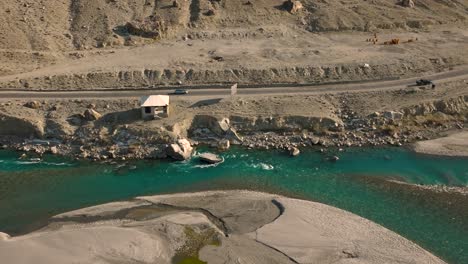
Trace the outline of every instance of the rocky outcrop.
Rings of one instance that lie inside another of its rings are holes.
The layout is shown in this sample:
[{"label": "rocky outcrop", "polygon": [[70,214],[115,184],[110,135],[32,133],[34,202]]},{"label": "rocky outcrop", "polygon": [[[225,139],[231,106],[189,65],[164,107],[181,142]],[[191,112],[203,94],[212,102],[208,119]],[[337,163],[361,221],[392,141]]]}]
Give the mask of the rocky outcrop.
[{"label": "rocky outcrop", "polygon": [[313,116],[301,116],[294,115],[290,116],[231,116],[231,120],[232,126],[238,131],[246,132],[251,131],[301,131],[303,128],[311,131],[319,132],[327,130],[340,130],[344,127],[342,121],[338,118],[334,119],[326,117],[322,118]]},{"label": "rocky outcrop", "polygon": [[413,106],[404,108],[403,111],[406,115],[425,115],[433,113],[438,112],[451,115],[456,114],[463,114],[468,115],[468,96],[458,96],[460,97],[449,99],[443,100],[439,100],[432,102],[422,103],[418,105]]},{"label": "rocky outcrop", "polygon": [[185,160],[190,159],[191,155],[192,155],[193,149],[190,143],[187,139],[180,139],[175,143],[171,144],[167,147],[166,152],[167,156],[168,156],[176,160]]},{"label": "rocky outcrop", "polygon": [[0,113],[0,135],[5,135],[21,137],[28,138],[33,137],[42,138],[44,135],[44,123],[43,119],[36,114],[31,112],[29,114],[20,116],[13,115],[9,115],[5,113]]},{"label": "rocky outcrop", "polygon": [[191,128],[192,136],[199,138],[219,137],[234,140],[241,143],[244,140],[238,135],[237,131],[246,132],[273,131],[300,131],[304,129],[317,132],[330,131],[341,131],[343,128],[343,123],[339,118],[335,118],[308,116],[299,116],[295,115],[291,116],[240,116],[236,115],[229,118],[206,115],[197,115],[193,120]]},{"label": "rocky outcrop", "polygon": [[162,22],[156,20],[156,16],[151,16],[153,17],[149,17],[142,20],[137,20],[129,22],[125,25],[126,30],[131,34],[134,35],[146,38],[155,38],[161,35],[160,34],[159,30],[160,31],[162,24],[161,25]]},{"label": "rocky outcrop", "polygon": [[200,129],[207,129],[211,132],[218,136],[223,136],[229,131],[230,127],[230,121],[228,118],[220,117],[209,115],[196,115],[192,121],[191,130]]}]

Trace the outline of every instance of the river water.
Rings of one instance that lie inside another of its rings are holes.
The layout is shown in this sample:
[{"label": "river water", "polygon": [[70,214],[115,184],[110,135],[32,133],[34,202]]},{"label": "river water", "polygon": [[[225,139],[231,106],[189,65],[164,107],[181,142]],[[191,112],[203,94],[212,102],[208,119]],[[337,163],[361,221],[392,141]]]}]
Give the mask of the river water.
[{"label": "river water", "polygon": [[[451,263],[468,263],[468,197],[458,193],[435,192],[416,188],[412,184],[462,186],[468,186],[468,159],[439,157],[416,154],[402,148],[373,148],[347,149],[343,152],[321,154],[316,150],[303,151],[299,157],[292,158],[278,151],[258,151],[235,148],[222,154],[224,162],[216,166],[203,165],[195,158],[188,162],[140,161],[126,163],[94,163],[71,160],[49,156],[40,161],[32,160],[18,160],[19,153],[0,151],[0,230],[14,235],[24,233],[40,227],[50,216],[82,207],[143,195],[221,189],[247,189],[271,192],[320,202],[347,210],[376,222],[404,236]],[[329,161],[329,157],[336,154],[341,158],[336,162]],[[403,181],[410,184],[399,184],[389,180]]]}]

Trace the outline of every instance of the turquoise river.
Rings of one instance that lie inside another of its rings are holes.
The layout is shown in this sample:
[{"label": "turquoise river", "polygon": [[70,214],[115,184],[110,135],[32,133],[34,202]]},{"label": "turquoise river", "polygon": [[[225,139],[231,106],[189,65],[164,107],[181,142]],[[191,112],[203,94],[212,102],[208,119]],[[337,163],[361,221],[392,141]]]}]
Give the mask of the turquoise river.
[{"label": "turquoise river", "polygon": [[[235,148],[221,154],[226,161],[216,166],[201,165],[196,158],[188,162],[150,161],[137,161],[129,163],[94,163],[47,156],[42,161],[18,159],[19,153],[1,151],[0,156],[0,230],[16,236],[38,228],[52,215],[87,206],[144,195],[219,189],[247,189],[271,192],[320,202],[347,210],[378,223],[417,243],[450,263],[468,263],[468,196],[457,192],[437,192],[416,187],[412,184],[462,186],[468,186],[468,159],[439,157],[415,154],[403,148],[383,148],[351,149],[338,153],[340,161],[332,162],[327,159],[332,153],[323,154],[315,150],[306,150],[298,157],[292,158],[280,152],[270,151],[258,151]],[[409,184],[395,183],[396,179]]]}]

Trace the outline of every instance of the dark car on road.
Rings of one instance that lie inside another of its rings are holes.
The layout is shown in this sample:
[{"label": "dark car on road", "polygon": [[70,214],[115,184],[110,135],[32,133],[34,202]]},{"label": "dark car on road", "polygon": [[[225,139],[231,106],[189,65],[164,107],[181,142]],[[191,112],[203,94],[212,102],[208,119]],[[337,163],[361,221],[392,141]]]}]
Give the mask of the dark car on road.
[{"label": "dark car on road", "polygon": [[416,81],[416,85],[420,86],[431,85],[432,88],[435,88],[435,84],[430,80],[425,79],[421,79]]},{"label": "dark car on road", "polygon": [[190,93],[187,91],[189,90],[181,89],[176,89],[173,94],[178,95],[182,95]]}]

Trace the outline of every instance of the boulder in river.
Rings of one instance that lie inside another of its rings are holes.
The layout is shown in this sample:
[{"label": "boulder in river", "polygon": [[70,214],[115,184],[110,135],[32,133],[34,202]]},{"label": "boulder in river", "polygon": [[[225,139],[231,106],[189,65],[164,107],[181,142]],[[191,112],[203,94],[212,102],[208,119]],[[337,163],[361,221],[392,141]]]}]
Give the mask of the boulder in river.
[{"label": "boulder in river", "polygon": [[211,164],[214,164],[219,163],[223,161],[222,158],[215,154],[211,153],[204,153],[199,156],[200,161]]},{"label": "boulder in river", "polygon": [[300,154],[300,150],[298,148],[294,147],[291,147],[289,151],[290,155],[294,157],[299,155]]},{"label": "boulder in river", "polygon": [[166,152],[167,156],[168,156],[176,160],[186,160],[190,158],[192,154],[193,149],[190,143],[187,139],[180,139],[176,142],[178,143],[171,144],[167,147]]}]

